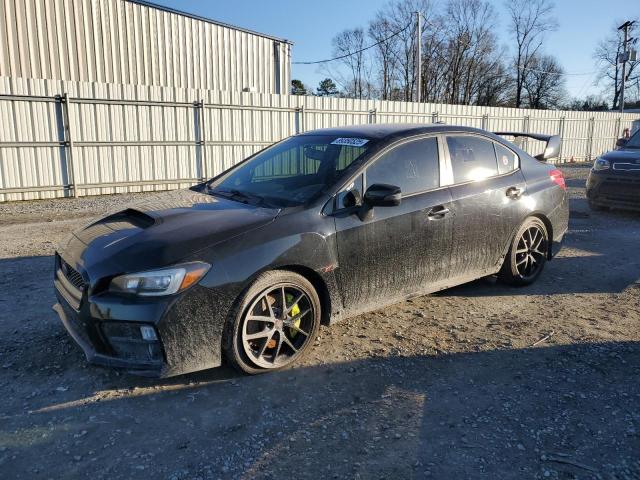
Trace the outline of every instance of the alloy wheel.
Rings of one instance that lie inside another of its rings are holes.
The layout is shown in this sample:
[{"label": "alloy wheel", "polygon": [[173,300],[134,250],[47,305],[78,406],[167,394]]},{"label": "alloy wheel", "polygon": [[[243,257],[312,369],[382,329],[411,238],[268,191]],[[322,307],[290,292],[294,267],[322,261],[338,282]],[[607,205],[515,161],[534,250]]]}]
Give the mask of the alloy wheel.
[{"label": "alloy wheel", "polygon": [[306,346],[309,341],[316,319],[314,308],[308,293],[296,285],[287,283],[274,286],[257,295],[246,311],[242,327],[242,345],[247,356],[256,366],[268,369],[279,368],[291,363]]},{"label": "alloy wheel", "polygon": [[516,251],[516,268],[520,277],[525,280],[529,279],[535,276],[543,264],[546,257],[547,247],[547,242],[545,233],[538,225],[532,225],[524,231],[519,240]]}]

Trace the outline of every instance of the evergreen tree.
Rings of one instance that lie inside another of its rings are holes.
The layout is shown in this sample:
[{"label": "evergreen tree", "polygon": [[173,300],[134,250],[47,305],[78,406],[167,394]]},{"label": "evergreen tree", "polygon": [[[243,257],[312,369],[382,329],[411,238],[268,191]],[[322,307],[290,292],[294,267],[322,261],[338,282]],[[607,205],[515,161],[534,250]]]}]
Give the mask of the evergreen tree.
[{"label": "evergreen tree", "polygon": [[297,79],[293,79],[291,82],[291,94],[296,95],[307,95],[307,90],[305,86],[302,82],[302,81]]},{"label": "evergreen tree", "polygon": [[325,78],[324,80],[320,81],[319,85],[316,89],[316,95],[321,96],[334,96],[339,93],[336,84],[329,78]]}]

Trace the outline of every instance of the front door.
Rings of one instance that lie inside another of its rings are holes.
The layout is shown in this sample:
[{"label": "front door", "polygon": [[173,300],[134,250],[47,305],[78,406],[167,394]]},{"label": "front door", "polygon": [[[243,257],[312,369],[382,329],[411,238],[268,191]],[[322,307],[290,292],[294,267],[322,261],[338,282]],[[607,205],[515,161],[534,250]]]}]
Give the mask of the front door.
[{"label": "front door", "polygon": [[411,140],[394,147],[372,163],[355,183],[354,188],[366,191],[367,186],[378,184],[389,184],[399,186],[402,192],[401,205],[392,207],[375,207],[364,218],[348,210],[336,210],[335,216],[339,266],[336,272],[346,311],[352,313],[372,308],[423,290],[430,284],[443,279],[447,275],[452,225],[452,216],[448,211],[451,199],[449,189],[440,187],[440,162],[437,136]]}]

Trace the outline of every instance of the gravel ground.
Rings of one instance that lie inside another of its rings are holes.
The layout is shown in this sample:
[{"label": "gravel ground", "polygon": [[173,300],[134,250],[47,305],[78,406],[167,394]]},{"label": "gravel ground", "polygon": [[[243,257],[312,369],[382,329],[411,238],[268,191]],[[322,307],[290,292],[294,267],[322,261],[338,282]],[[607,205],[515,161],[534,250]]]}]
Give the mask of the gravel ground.
[{"label": "gravel ground", "polygon": [[0,204],[0,478],[214,479],[219,478],[461,478],[640,479],[640,288],[633,283],[640,277],[640,215],[616,212],[590,213],[583,195],[588,166],[564,167],[570,189],[572,217],[565,247],[532,287],[515,289],[487,279],[392,306],[322,329],[313,349],[301,365],[285,371],[257,377],[244,377],[225,367],[167,380],[142,379],[87,365],[79,348],[71,341],[49,306],[54,302],[51,279],[53,245],[90,218],[131,202],[143,194],[7,204]]}]

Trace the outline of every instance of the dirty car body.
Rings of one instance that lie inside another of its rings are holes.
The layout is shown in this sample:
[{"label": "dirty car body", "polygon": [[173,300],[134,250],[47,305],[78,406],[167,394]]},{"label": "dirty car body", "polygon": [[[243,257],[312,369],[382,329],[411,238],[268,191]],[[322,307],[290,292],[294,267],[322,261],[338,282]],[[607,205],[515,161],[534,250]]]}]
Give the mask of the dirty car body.
[{"label": "dirty car body", "polygon": [[631,138],[618,140],[619,148],[604,154],[597,158],[588,177],[586,194],[591,208],[613,207],[621,209],[640,210],[640,129]]},{"label": "dirty car body", "polygon": [[[299,289],[317,295],[318,305],[310,301],[323,325],[414,296],[434,292],[501,271],[514,237],[526,219],[535,218],[549,235],[543,256],[549,260],[557,251],[568,224],[568,204],[562,176],[554,167],[537,160],[497,135],[478,129],[441,125],[371,125],[312,131],[289,138],[253,156],[215,178],[188,189],[159,194],[148,201],[90,223],[63,241],[55,255],[56,313],[92,363],[122,368],[141,375],[170,376],[221,365],[226,336],[235,334],[232,327],[248,291],[267,272],[291,272],[312,286]],[[268,325],[281,339],[273,358],[274,365],[282,343],[297,351],[288,332],[301,329],[299,308],[284,297],[296,286],[286,283],[281,287],[283,311],[274,313],[277,304],[263,306],[275,319]],[[275,349],[274,333],[260,351]],[[239,328],[246,339],[259,335]]]}]

